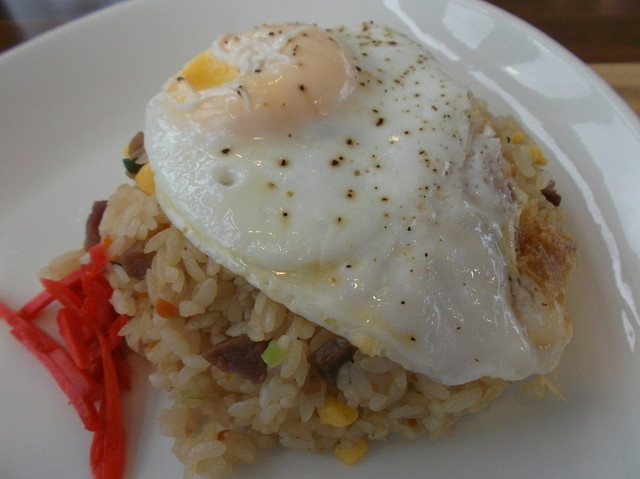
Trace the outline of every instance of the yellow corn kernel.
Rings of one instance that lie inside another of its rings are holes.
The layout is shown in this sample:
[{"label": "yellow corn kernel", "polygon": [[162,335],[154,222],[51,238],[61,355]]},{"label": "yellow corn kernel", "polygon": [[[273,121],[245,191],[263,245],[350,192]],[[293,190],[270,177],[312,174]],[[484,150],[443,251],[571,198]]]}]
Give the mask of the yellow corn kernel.
[{"label": "yellow corn kernel", "polygon": [[344,427],[349,425],[356,421],[359,414],[358,410],[350,407],[346,403],[338,401],[334,396],[327,395],[322,406],[317,409],[321,423],[331,425],[337,427]]},{"label": "yellow corn kernel", "polygon": [[515,144],[519,144],[523,142],[525,139],[523,132],[519,131],[518,131],[514,133],[514,134],[511,138],[511,143]]},{"label": "yellow corn kernel", "polygon": [[184,78],[194,90],[198,91],[228,82],[236,78],[238,74],[238,70],[213,56],[208,49],[195,57],[183,67],[178,76]]},{"label": "yellow corn kernel", "polygon": [[148,163],[145,163],[140,169],[136,175],[134,179],[137,187],[149,196],[155,194],[155,188],[154,175]]},{"label": "yellow corn kernel", "polygon": [[532,146],[528,149],[530,149],[531,156],[534,164],[539,165],[545,165],[547,164],[547,160],[542,152],[541,148],[536,146]]},{"label": "yellow corn kernel", "polygon": [[339,445],[335,448],[334,453],[338,459],[339,459],[345,464],[350,466],[356,463],[364,457],[368,451],[368,444],[365,439],[361,439],[354,443],[351,447],[347,448]]}]

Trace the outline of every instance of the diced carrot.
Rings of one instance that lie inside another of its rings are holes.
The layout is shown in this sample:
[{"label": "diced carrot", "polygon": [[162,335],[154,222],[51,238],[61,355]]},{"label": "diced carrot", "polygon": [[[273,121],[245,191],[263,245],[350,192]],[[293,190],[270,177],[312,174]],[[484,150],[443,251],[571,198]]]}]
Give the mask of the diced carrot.
[{"label": "diced carrot", "polygon": [[177,315],[179,311],[177,307],[173,304],[161,298],[156,301],[155,309],[159,316],[165,318],[169,318]]},{"label": "diced carrot", "polygon": [[103,237],[101,243],[103,250],[106,252],[113,242],[113,241],[112,237],[107,235],[108,236]]}]

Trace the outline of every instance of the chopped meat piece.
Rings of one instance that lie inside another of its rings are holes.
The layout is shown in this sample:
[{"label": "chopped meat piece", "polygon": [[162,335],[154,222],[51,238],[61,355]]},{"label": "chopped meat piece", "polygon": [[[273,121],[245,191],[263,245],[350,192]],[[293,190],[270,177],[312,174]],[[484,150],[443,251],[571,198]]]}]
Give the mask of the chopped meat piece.
[{"label": "chopped meat piece", "polygon": [[322,384],[322,380],[316,367],[312,365],[305,379],[304,383],[300,388],[303,393],[309,395],[316,393],[321,390]]},{"label": "chopped meat piece", "polygon": [[335,386],[338,371],[345,362],[351,360],[356,349],[354,346],[345,339],[341,337],[336,337],[322,344],[313,356],[312,363],[315,364],[322,378],[330,385]]},{"label": "chopped meat piece", "polygon": [[84,250],[88,250],[96,244],[100,243],[101,240],[99,232],[99,226],[107,205],[107,200],[102,200],[100,201],[95,201],[92,206],[92,209],[86,221],[85,228]]},{"label": "chopped meat piece", "polygon": [[144,246],[142,242],[138,242],[123,252],[120,258],[120,263],[129,276],[140,278],[145,276],[147,271],[151,266],[153,258],[153,254],[147,253],[144,252]]},{"label": "chopped meat piece", "polygon": [[138,132],[130,141],[128,148],[129,158],[134,158],[132,159],[138,158],[145,154],[144,139],[144,132]]},{"label": "chopped meat piece", "polygon": [[126,158],[123,158],[123,163],[126,170],[126,174],[131,178],[135,178],[145,164],[148,163],[148,159],[144,144],[144,135],[142,132],[138,132],[130,141],[126,149]]},{"label": "chopped meat piece", "polygon": [[267,364],[262,360],[261,356],[267,346],[268,341],[254,342],[246,335],[242,335],[237,337],[233,337],[216,345],[210,350],[204,353],[203,357],[212,364],[223,371],[230,373],[235,373],[255,383],[263,382],[266,377],[267,371]]},{"label": "chopped meat piece", "polygon": [[550,181],[548,185],[543,189],[541,191],[546,200],[552,204],[556,207],[560,206],[561,202],[561,195],[556,192],[555,187],[555,181]]}]

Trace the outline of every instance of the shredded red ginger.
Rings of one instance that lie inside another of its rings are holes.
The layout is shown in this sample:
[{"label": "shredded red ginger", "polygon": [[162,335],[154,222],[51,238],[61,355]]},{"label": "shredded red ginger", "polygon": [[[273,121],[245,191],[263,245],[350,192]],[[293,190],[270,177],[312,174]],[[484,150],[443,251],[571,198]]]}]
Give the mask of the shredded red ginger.
[{"label": "shredded red ginger", "polygon": [[[11,327],[11,332],[48,370],[77,412],[85,428],[94,433],[90,451],[90,464],[94,479],[123,479],[125,469],[125,433],[121,395],[123,391],[130,389],[130,371],[126,358],[126,347],[118,333],[130,317],[116,313],[109,301],[113,291],[104,275],[107,260],[104,245],[98,244],[89,249],[89,262],[59,281],[41,279],[44,289],[17,311],[0,301],[0,315]],[[35,324],[45,308],[53,303],[59,303],[56,318],[61,341],[54,339]]]}]

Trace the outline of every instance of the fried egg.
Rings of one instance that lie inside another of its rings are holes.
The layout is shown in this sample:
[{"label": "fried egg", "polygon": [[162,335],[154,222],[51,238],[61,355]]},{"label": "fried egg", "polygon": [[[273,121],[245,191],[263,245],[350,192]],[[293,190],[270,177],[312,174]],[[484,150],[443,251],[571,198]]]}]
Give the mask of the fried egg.
[{"label": "fried egg", "polygon": [[326,30],[306,23],[261,26],[241,35],[223,35],[170,79],[148,105],[146,120],[146,148],[154,175],[156,196],[171,221],[202,251],[296,313],[348,339],[365,354],[386,356],[408,369],[450,386],[486,376],[514,380],[554,369],[565,341],[538,344],[529,332],[541,315],[516,266],[515,237],[521,207],[518,188],[508,176],[496,133],[467,88],[450,78],[422,45],[384,26],[369,24]]}]

